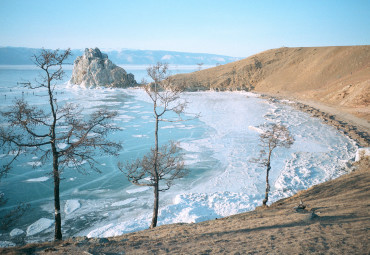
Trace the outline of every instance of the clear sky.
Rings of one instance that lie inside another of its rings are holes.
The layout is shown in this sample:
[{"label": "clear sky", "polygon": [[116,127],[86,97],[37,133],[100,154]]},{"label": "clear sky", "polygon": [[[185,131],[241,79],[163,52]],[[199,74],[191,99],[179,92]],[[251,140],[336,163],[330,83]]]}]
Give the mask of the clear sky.
[{"label": "clear sky", "polygon": [[0,46],[15,46],[41,48],[80,48],[93,47],[119,49],[123,48],[178,51],[219,54],[240,57],[246,57],[264,50],[280,47],[358,45],[370,44],[370,0],[257,0],[251,1],[243,0],[84,0],[0,0]]}]

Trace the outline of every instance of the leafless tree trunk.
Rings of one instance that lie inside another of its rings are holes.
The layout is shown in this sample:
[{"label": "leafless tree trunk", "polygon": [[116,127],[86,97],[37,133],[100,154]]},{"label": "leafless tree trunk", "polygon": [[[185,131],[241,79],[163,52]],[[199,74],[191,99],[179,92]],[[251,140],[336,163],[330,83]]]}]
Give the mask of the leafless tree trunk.
[{"label": "leafless tree trunk", "polygon": [[[147,69],[147,73],[153,81],[145,87],[146,92],[153,103],[153,111],[155,119],[155,146],[148,154],[141,159],[136,160],[134,163],[118,164],[119,169],[127,176],[129,181],[134,184],[140,186],[149,186],[153,187],[154,197],[153,214],[150,229],[157,226],[159,203],[159,192],[164,191],[169,189],[175,179],[183,178],[187,173],[177,146],[173,143],[159,147],[159,122],[164,121],[171,122],[184,121],[181,116],[186,106],[186,102],[179,101],[179,96],[182,91],[178,88],[172,86],[171,79],[168,75],[168,65],[160,63]],[[163,116],[168,112],[174,112],[178,114],[178,118],[174,120],[166,119]],[[166,189],[160,186],[161,181],[166,183]]]},{"label": "leafless tree trunk", "polygon": [[201,71],[202,69],[202,67],[204,63],[199,63],[197,64],[198,66],[198,71]]},{"label": "leafless tree trunk", "polygon": [[[46,162],[51,155],[52,159],[52,171],[54,183],[55,234],[54,236],[55,240],[62,240],[61,222],[60,201],[60,175],[62,170],[66,167],[73,167],[79,171],[85,172],[85,169],[81,162],[86,162],[89,168],[97,171],[95,156],[99,151],[113,155],[117,155],[121,147],[120,143],[111,142],[106,139],[108,133],[118,129],[110,123],[117,113],[104,110],[99,110],[91,115],[89,119],[85,120],[81,112],[76,105],[71,104],[59,105],[55,96],[54,90],[56,85],[54,82],[61,81],[64,75],[62,65],[71,54],[69,49],[65,51],[61,51],[57,50],[53,51],[43,49],[39,55],[34,55],[33,60],[36,66],[42,70],[43,74],[35,86],[27,83],[28,89],[46,89],[48,98],[49,109],[39,109],[30,105],[22,99],[17,100],[15,104],[10,111],[0,113],[8,124],[8,128],[0,128],[0,140],[6,153],[15,152],[15,156],[9,159],[2,167],[3,172],[8,172],[12,164],[21,154],[21,152],[27,152],[36,155],[42,153],[41,161]],[[58,128],[62,129],[68,127],[66,132],[58,132]],[[62,144],[66,145],[63,149],[57,144]],[[88,136],[89,133],[94,133],[94,136]]]},{"label": "leafless tree trunk", "polygon": [[269,151],[268,158],[266,164],[266,182],[265,199],[263,200],[263,204],[265,207],[268,201],[268,195],[270,190],[269,179],[269,173],[271,169],[271,165],[270,163],[272,151],[273,150]]},{"label": "leafless tree trunk", "polygon": [[265,133],[260,134],[260,145],[263,147],[258,158],[252,160],[252,162],[258,163],[262,166],[266,167],[266,184],[265,197],[263,200],[263,206],[266,206],[268,201],[268,197],[270,189],[269,179],[269,175],[271,168],[271,159],[273,150],[279,147],[283,147],[288,148],[294,143],[294,139],[291,135],[288,129],[283,125],[271,124],[267,126]]}]

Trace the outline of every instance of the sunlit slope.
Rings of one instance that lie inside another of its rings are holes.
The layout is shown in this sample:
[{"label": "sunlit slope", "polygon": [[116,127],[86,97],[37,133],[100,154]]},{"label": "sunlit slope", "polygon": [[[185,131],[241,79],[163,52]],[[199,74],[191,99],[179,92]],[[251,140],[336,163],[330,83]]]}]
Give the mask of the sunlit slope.
[{"label": "sunlit slope", "polygon": [[266,92],[299,99],[319,101],[341,107],[357,108],[358,115],[366,114],[362,108],[368,108],[370,100],[370,45],[365,46],[321,47],[295,48],[282,48],[269,50],[252,56],[245,59],[224,65],[188,74],[180,74],[173,77],[176,84],[184,85],[191,90],[203,89],[226,90],[234,90],[245,89],[258,92]]}]

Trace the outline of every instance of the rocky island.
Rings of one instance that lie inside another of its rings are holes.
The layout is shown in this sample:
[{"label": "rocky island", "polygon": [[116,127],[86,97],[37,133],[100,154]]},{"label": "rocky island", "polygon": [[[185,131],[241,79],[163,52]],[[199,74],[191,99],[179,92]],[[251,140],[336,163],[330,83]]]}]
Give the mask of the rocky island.
[{"label": "rocky island", "polygon": [[93,49],[91,48],[86,48],[84,54],[76,58],[73,69],[72,77],[70,81],[71,83],[88,87],[94,87],[98,86],[123,88],[130,87],[137,85],[137,83],[134,78],[134,75],[130,73],[129,74],[122,68],[116,65],[109,60],[107,54],[102,53],[98,48]]}]

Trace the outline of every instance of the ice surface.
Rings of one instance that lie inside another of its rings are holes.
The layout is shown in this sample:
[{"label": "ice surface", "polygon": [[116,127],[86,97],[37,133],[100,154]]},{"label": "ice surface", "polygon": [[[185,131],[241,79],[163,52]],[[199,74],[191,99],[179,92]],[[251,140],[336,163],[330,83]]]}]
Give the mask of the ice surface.
[{"label": "ice surface", "polygon": [[[196,194],[197,193],[179,195],[175,197],[173,204],[162,208],[159,212],[159,218],[158,225],[184,222],[185,223],[201,222],[201,221],[218,218],[229,215],[250,210],[251,210],[255,207],[251,205],[255,201],[255,197],[240,193],[240,194],[228,192],[217,192],[219,193],[206,194],[202,193]],[[150,225],[151,214],[145,214],[141,215],[138,215],[130,220],[115,224],[112,223],[102,226],[91,231],[86,235],[89,237],[105,237],[121,235],[128,232],[141,230],[146,228]]]},{"label": "ice surface", "polygon": [[88,238],[97,237],[105,237],[104,234],[106,232],[113,227],[113,224],[109,224],[100,228],[98,228],[92,231],[88,234],[87,235]]},{"label": "ice surface", "polygon": [[12,247],[16,246],[16,244],[12,242],[8,241],[0,241],[0,248]]},{"label": "ice surface", "polygon": [[80,203],[77,199],[72,199],[74,200],[67,200],[65,204],[64,211],[67,214],[69,214],[75,211],[80,208],[81,204]]},{"label": "ice surface", "polygon": [[32,224],[28,227],[26,232],[27,234],[27,236],[31,236],[41,232],[49,228],[54,224],[54,220],[52,220],[45,218],[41,218]]},{"label": "ice surface", "polygon": [[184,160],[184,164],[187,166],[198,163],[199,162],[200,162],[199,156],[195,154],[186,154]]},{"label": "ice surface", "polygon": [[127,199],[125,200],[112,203],[111,207],[112,206],[121,206],[129,204],[134,201],[138,199],[136,198],[129,198],[131,199]]},{"label": "ice surface", "polygon": [[43,177],[35,178],[34,178],[26,180],[25,182],[44,182],[48,180],[50,178],[46,176]]},{"label": "ice surface", "polygon": [[195,141],[191,143],[183,142],[180,143],[179,147],[189,152],[201,152],[201,148],[197,145]]},{"label": "ice surface", "polygon": [[117,119],[122,119],[123,121],[127,121],[127,122],[133,119],[135,119],[135,117],[134,116],[126,115],[119,115],[119,116],[115,118]]},{"label": "ice surface", "polygon": [[10,236],[12,237],[20,235],[24,233],[24,231],[20,229],[16,228],[14,229],[10,232]]},{"label": "ice surface", "polygon": [[126,190],[126,192],[130,194],[143,192],[148,190],[151,188],[147,187],[139,187],[141,188],[137,188]]},{"label": "ice surface", "polygon": [[[230,215],[251,210],[262,203],[265,186],[265,170],[258,165],[253,164],[248,160],[259,155],[259,135],[262,131],[261,126],[268,122],[286,124],[296,140],[295,144],[289,149],[278,149],[274,151],[270,181],[271,185],[270,202],[289,196],[300,190],[338,176],[342,173],[336,170],[343,164],[343,160],[349,160],[354,157],[355,148],[352,142],[332,128],[325,125],[320,121],[286,106],[259,99],[248,93],[223,93],[210,92],[206,93],[192,93],[186,94],[186,98],[189,102],[189,112],[201,112],[200,120],[209,128],[206,134],[201,137],[197,136],[190,140],[180,142],[180,147],[187,152],[184,157],[187,164],[202,164],[201,155],[207,151],[212,152],[212,158],[218,159],[219,165],[212,165],[212,174],[202,177],[201,181],[185,187],[181,190],[168,195],[173,200],[166,200],[160,210],[158,225],[179,222],[198,222]],[[106,237],[147,228],[150,222],[151,214],[142,212],[129,220],[124,219],[114,224],[109,223],[89,232],[89,236]],[[148,100],[137,90],[131,93],[141,100]],[[164,126],[164,128],[183,128],[183,124],[179,125]]]},{"label": "ice surface", "polygon": [[160,128],[162,129],[172,129],[176,127],[173,125],[167,125],[169,126],[164,126]]},{"label": "ice surface", "polygon": [[136,105],[129,108],[130,109],[139,109],[144,107],[140,105]]},{"label": "ice surface", "polygon": [[38,161],[34,161],[36,162],[27,162],[27,164],[32,166],[35,167],[43,165],[42,164],[42,162]]},{"label": "ice surface", "polygon": [[141,135],[143,134],[139,135],[132,135],[132,137],[137,138],[144,138],[149,136],[145,135]]},{"label": "ice surface", "polygon": [[251,130],[256,131],[256,132],[261,134],[262,132],[263,134],[263,130],[260,128],[252,126],[247,127]]},{"label": "ice surface", "polygon": [[206,220],[218,218],[250,210],[254,208],[253,201],[256,198],[253,196],[251,197],[244,193],[222,192],[217,192],[213,193],[192,193],[177,195],[174,200],[174,204],[166,207],[160,211],[161,224],[176,223],[183,222],[187,223],[198,222]]},{"label": "ice surface", "polygon": [[58,146],[59,149],[65,149],[68,145],[65,143],[59,143]]},{"label": "ice surface", "polygon": [[84,160],[80,162],[69,162],[68,166],[73,168],[74,166],[78,166],[86,164],[87,162],[88,161]]}]

